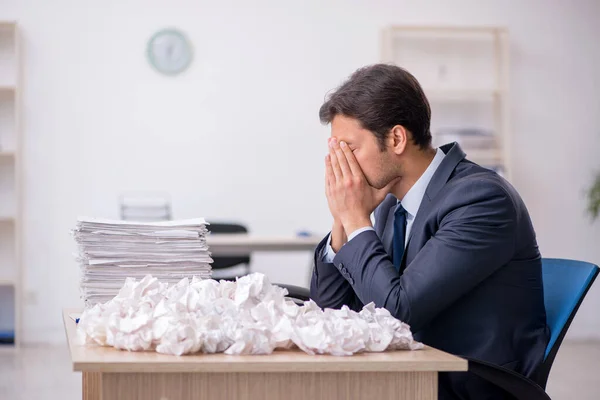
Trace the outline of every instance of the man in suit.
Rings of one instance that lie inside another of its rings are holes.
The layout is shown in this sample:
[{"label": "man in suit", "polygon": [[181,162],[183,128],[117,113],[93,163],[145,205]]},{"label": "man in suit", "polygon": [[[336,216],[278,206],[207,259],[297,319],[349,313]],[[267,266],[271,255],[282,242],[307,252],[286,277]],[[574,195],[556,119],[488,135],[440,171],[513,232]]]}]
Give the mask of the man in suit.
[{"label": "man in suit", "polygon": [[[520,196],[510,184],[494,172],[469,161],[456,142],[434,149],[431,144],[429,104],[417,80],[407,71],[395,66],[379,64],[359,69],[330,96],[320,109],[321,122],[332,125],[326,161],[326,197],[334,221],[332,231],[316,249],[310,296],[323,308],[337,308],[346,305],[355,310],[370,302],[387,309],[397,318],[409,324],[416,340],[456,355],[471,357],[500,365],[532,378],[543,357],[549,336],[543,299],[541,259],[529,214]],[[498,388],[469,373],[440,374],[440,399],[504,399],[508,396]],[[374,210],[374,227],[370,217]]]}]

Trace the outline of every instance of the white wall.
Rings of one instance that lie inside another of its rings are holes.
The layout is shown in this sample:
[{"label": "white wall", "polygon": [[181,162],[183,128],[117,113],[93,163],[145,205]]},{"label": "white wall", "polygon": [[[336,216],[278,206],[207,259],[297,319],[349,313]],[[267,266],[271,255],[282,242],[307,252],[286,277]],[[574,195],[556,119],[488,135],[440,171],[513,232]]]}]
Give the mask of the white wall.
[{"label": "white wall", "polygon": [[[322,183],[326,128],[319,125],[317,112],[325,93],[359,66],[379,61],[379,29],[389,24],[435,24],[500,25],[509,27],[512,44],[512,116],[515,183],[530,208],[544,256],[571,257],[600,263],[600,222],[592,226],[584,214],[583,190],[591,179],[591,171],[599,168],[600,127],[600,48],[597,44],[599,3],[592,0],[567,2],[538,0],[452,1],[276,1],[82,1],[2,0],[0,18],[19,20],[24,41],[25,250],[26,277],[25,340],[62,340],[60,308],[79,305],[77,268],[72,258],[73,241],[69,234],[78,214],[117,217],[117,193],[130,189],[162,189],[172,193],[176,217],[200,216],[239,219],[248,223],[254,232],[265,234],[293,234],[298,228],[325,232],[330,224]],[[160,76],[149,67],[144,56],[145,44],[154,31],[171,25],[187,31],[197,51],[191,69],[176,79]],[[255,265],[277,281],[305,283],[309,255],[255,256]],[[600,284],[592,291],[572,329],[572,337],[600,337]]]}]

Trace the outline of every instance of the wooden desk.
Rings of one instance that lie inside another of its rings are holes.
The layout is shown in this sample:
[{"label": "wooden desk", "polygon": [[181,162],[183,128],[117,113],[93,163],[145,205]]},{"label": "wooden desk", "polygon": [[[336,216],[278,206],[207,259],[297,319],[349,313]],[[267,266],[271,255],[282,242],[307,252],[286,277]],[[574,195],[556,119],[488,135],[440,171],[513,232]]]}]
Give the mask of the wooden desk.
[{"label": "wooden desk", "polygon": [[224,255],[230,256],[237,255],[243,255],[248,253],[261,251],[265,252],[286,251],[313,251],[324,237],[311,236],[309,237],[264,237],[245,234],[211,234],[207,236],[207,243],[212,254],[217,256]]},{"label": "wooden desk", "polygon": [[218,399],[269,400],[282,399],[289,400],[382,399],[430,400],[437,398],[437,376],[439,371],[467,371],[467,361],[432,348],[416,351],[400,351],[381,353],[365,353],[349,357],[311,356],[299,351],[278,351],[268,356],[230,356],[222,354],[206,355],[202,354],[178,357],[150,352],[133,352],[119,351],[112,348],[81,345],[77,343],[75,322],[68,315],[78,310],[65,310],[63,315],[74,371],[81,371],[83,376],[83,400],[124,399],[164,400]]}]

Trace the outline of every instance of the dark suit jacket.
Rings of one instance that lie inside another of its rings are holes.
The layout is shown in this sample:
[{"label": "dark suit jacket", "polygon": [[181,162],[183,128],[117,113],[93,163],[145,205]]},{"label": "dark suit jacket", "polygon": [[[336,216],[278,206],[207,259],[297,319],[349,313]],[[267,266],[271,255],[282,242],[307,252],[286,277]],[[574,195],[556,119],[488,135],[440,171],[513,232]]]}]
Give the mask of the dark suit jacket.
[{"label": "dark suit jacket", "polygon": [[[543,299],[541,259],[529,214],[521,198],[511,185],[495,173],[465,159],[465,153],[454,143],[441,147],[446,155],[430,182],[412,226],[400,274],[394,268],[391,259],[394,211],[398,199],[390,194],[375,211],[375,231],[361,233],[341,248],[332,263],[321,262],[326,240],[322,241],[315,253],[315,267],[311,282],[311,297],[320,307],[337,308],[346,305],[355,310],[370,302],[387,309],[397,318],[409,324],[416,340],[453,354],[467,356],[501,365],[531,378],[542,360],[549,335]],[[440,374],[440,399],[505,399],[500,390],[469,373]]]}]

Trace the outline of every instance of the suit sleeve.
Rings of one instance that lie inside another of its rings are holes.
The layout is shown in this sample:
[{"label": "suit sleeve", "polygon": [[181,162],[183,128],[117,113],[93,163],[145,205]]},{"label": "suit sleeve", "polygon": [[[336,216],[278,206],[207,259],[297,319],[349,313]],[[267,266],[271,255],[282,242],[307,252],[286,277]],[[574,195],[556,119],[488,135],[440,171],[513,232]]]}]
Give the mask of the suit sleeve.
[{"label": "suit sleeve", "polygon": [[359,302],[351,285],[334,265],[333,263],[328,263],[323,261],[323,255],[329,236],[328,234],[320,243],[315,251],[314,258],[314,263],[315,267],[312,274],[310,289],[310,297],[322,308],[340,308],[345,305],[354,310],[358,311],[362,306]]},{"label": "suit sleeve", "polygon": [[453,196],[447,196],[453,203],[440,206],[438,217],[439,228],[409,264],[402,275],[398,275],[380,240],[374,232],[364,232],[355,241],[342,248],[332,263],[340,270],[349,271],[346,278],[363,304],[374,302],[377,307],[385,307],[397,318],[409,324],[414,332],[418,331],[438,314],[508,262],[512,256],[515,248],[514,235],[517,224],[515,206],[506,192],[494,182],[480,180],[458,188]]}]

